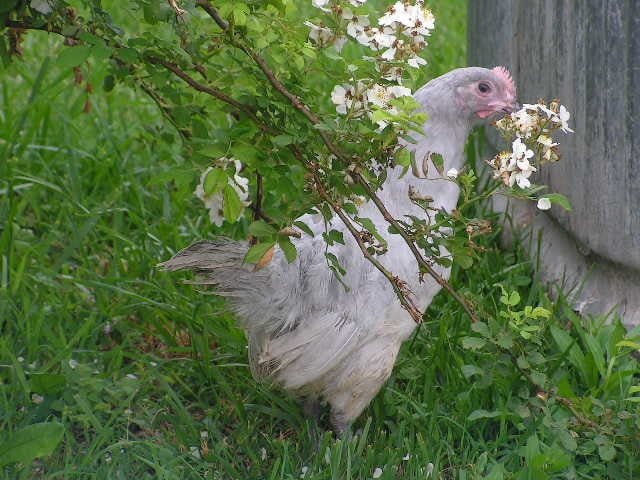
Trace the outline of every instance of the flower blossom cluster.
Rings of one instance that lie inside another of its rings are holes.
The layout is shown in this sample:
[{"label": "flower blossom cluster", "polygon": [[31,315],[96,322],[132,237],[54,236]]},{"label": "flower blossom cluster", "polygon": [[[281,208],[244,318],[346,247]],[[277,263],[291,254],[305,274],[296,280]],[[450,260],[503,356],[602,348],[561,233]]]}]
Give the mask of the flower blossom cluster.
[{"label": "flower blossom cluster", "polygon": [[[206,187],[207,178],[214,169],[211,165],[201,175],[200,182],[197,186],[193,194],[202,201],[209,212],[211,222],[218,226],[222,226],[224,219],[223,211],[224,209],[224,202],[223,187],[207,194]],[[249,180],[239,174],[242,167],[240,161],[234,158],[221,157],[216,163],[220,167],[225,169],[229,165],[233,165],[234,169],[234,176],[228,176],[227,183],[236,191],[244,208],[250,204],[248,186]]]},{"label": "flower blossom cluster", "polygon": [[[341,114],[350,114],[356,117],[362,115],[365,111],[371,113],[371,108],[376,107],[384,110],[393,115],[400,113],[392,104],[392,100],[405,96],[411,96],[411,91],[409,88],[397,85],[381,85],[376,83],[371,85],[366,85],[363,81],[358,81],[355,85],[351,84],[336,85],[331,94],[331,100],[336,106],[336,111]],[[382,129],[388,124],[387,123],[381,120],[377,122]]]},{"label": "flower blossom cluster", "polygon": [[[533,173],[537,171],[536,165],[559,160],[558,143],[554,142],[552,136],[558,129],[564,133],[573,133],[568,124],[570,114],[566,108],[557,101],[552,101],[548,106],[540,100],[538,104],[524,104],[520,110],[512,113],[495,122],[495,125],[504,138],[511,141],[511,151],[502,151],[488,162],[494,172],[494,178],[500,178],[504,184],[510,187],[517,185],[522,189],[530,188],[531,184],[530,178]],[[540,209],[549,209],[548,199],[540,199],[548,201],[537,202]]]},{"label": "flower blossom cluster", "polygon": [[[349,37],[379,53],[378,61],[382,63],[404,63],[416,69],[427,62],[418,54],[427,46],[426,37],[430,35],[435,26],[435,18],[430,10],[424,8],[423,0],[417,0],[413,4],[407,1],[396,1],[377,22],[378,26],[372,26],[369,16],[354,13],[350,8],[329,0],[311,0],[314,6],[326,12],[335,12],[342,22],[342,27]],[[309,39],[320,47],[332,45],[340,52],[346,41],[345,36],[335,32],[325,25],[317,25],[308,21],[304,23],[310,28]],[[393,81],[402,81],[402,67],[387,64],[379,66],[386,79]],[[363,5],[367,0],[349,0],[349,4],[355,7]]]}]

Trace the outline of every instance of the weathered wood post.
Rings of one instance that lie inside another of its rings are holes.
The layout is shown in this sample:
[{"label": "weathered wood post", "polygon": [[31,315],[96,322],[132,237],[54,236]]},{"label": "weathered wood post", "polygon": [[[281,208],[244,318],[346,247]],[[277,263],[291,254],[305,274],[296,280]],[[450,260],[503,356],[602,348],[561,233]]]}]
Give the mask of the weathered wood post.
[{"label": "weathered wood post", "polygon": [[628,326],[640,324],[640,4],[632,0],[469,0],[469,64],[483,66],[506,65],[517,81],[519,100],[533,103],[539,98],[550,99],[557,95],[572,113],[571,123],[576,134],[560,138],[564,160],[544,170],[542,182],[571,199],[574,209],[569,214],[555,207],[547,214],[516,204],[497,206],[511,209],[517,224],[531,229],[531,253],[537,251],[537,233],[543,231],[541,249],[541,275],[547,282],[564,284],[564,290],[573,289],[573,300],[578,310],[591,313],[604,313],[616,307]]}]

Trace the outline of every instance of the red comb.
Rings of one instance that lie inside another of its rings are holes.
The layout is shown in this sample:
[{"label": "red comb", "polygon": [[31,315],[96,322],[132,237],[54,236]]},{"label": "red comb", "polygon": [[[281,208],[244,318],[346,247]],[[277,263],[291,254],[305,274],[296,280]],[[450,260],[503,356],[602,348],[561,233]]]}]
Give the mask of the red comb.
[{"label": "red comb", "polygon": [[516,95],[516,87],[512,77],[509,71],[503,66],[497,66],[492,69],[493,73],[499,78],[504,81],[507,91],[515,97]]}]

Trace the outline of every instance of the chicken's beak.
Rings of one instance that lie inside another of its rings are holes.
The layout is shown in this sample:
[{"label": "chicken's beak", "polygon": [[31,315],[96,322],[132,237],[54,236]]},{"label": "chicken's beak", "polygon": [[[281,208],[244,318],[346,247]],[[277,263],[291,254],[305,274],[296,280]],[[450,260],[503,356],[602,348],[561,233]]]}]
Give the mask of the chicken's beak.
[{"label": "chicken's beak", "polygon": [[512,113],[521,109],[521,106],[516,100],[509,105],[505,105],[501,110],[502,113],[508,114]]}]

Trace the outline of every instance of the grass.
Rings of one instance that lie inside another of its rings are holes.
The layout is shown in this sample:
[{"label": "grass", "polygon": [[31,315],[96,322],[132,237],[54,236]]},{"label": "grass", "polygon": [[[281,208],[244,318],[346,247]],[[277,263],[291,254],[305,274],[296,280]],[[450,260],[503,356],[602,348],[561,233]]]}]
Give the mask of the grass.
[{"label": "grass", "polygon": [[[72,77],[49,61],[59,50],[58,40],[31,33],[24,60],[15,60],[0,76],[0,217],[2,261],[0,287],[0,442],[27,425],[56,420],[64,426],[63,441],[53,454],[32,462],[7,465],[0,472],[4,478],[100,479],[299,478],[305,466],[307,479],[370,479],[377,467],[383,470],[381,478],[499,479],[504,478],[634,478],[640,476],[637,441],[638,403],[626,399],[640,372],[627,347],[615,345],[628,337],[618,322],[578,318],[562,300],[551,303],[519,249],[506,252],[497,247],[497,232],[484,241],[488,254],[470,270],[454,272],[454,283],[477,300],[495,322],[486,328],[498,328],[497,342],[506,341],[500,312],[518,311],[499,302],[496,283],[519,293],[525,305],[544,305],[552,314],[537,342],[514,341],[515,360],[465,319],[459,305],[441,294],[429,311],[429,320],[403,349],[391,380],[354,426],[355,436],[341,442],[328,433],[318,436],[294,399],[252,380],[246,362],[246,341],[216,297],[203,295],[173,276],[156,270],[154,265],[211,229],[203,209],[191,194],[199,168],[182,155],[178,138],[145,95],[120,86],[110,94],[93,94],[91,113],[83,113],[87,94],[73,85]],[[464,2],[432,1],[441,31],[432,41],[432,75],[464,64]],[[543,374],[571,407],[545,397],[524,375]],[[167,180],[165,171],[183,170],[184,178]]]}]

